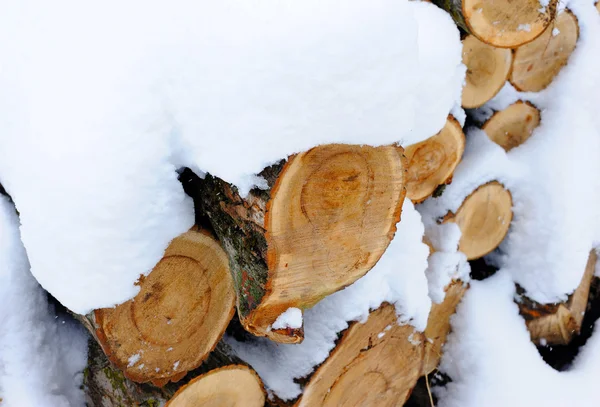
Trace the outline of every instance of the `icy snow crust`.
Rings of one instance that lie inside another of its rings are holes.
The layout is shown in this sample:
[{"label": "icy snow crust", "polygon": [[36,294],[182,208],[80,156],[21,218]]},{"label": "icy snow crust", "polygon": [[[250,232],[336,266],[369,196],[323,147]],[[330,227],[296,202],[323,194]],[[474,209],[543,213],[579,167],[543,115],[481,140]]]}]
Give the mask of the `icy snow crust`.
[{"label": "icy snow crust", "polygon": [[0,181],[12,196],[21,215],[21,234],[31,262],[31,271],[38,281],[67,307],[78,313],[123,302],[137,294],[133,283],[156,264],[170,240],[193,225],[193,207],[177,180],[176,169],[187,166],[199,173],[210,172],[248,191],[262,168],[293,153],[306,150],[318,144],[338,142],[378,145],[400,141],[404,146],[424,140],[441,129],[451,108],[459,98],[464,73],[458,31],[447,14],[431,5],[399,0],[232,1],[105,1],[97,3],[66,0],[51,2],[33,0],[5,3],[0,16]]},{"label": "icy snow crust", "polygon": [[67,407],[84,405],[84,394],[80,388],[83,378],[82,372],[87,362],[87,338],[82,329],[71,322],[55,317],[48,306],[46,294],[37,283],[29,271],[29,265],[19,234],[19,222],[13,206],[6,197],[0,195],[0,395],[2,407],[37,407],[42,406]]}]

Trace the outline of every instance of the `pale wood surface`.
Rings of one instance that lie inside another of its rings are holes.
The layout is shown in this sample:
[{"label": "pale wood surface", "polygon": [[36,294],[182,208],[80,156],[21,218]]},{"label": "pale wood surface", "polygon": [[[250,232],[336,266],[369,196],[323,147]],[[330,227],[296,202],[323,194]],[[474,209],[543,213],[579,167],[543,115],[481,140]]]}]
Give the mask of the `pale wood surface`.
[{"label": "pale wood surface", "polygon": [[501,90],[509,76],[512,64],[513,57],[511,49],[496,48],[481,41],[473,35],[469,35],[463,40],[462,61],[467,68],[465,83],[463,89],[461,105],[465,108],[475,108],[481,106],[491,99]]},{"label": "pale wood surface", "polygon": [[152,382],[157,385],[163,385],[170,380],[177,381],[189,371],[199,366],[220,340],[234,312],[235,293],[226,254],[215,239],[204,231],[192,230],[173,240],[166,250],[163,258],[148,276],[139,281],[140,291],[135,298],[116,307],[96,310],[94,316],[95,333],[103,349],[113,364],[123,371],[126,377],[137,382]]},{"label": "pale wood surface", "polygon": [[405,152],[408,166],[406,187],[407,197],[415,203],[421,202],[433,194],[438,186],[450,182],[453,172],[460,161],[465,147],[465,137],[461,127],[454,117],[449,116],[443,129],[437,134],[420,143],[414,144],[406,147]]},{"label": "pale wood surface", "polygon": [[302,407],[323,406],[327,407],[342,406],[398,406],[403,404],[409,396],[420,375],[423,364],[424,348],[424,336],[409,325],[398,326],[395,309],[392,305],[386,304],[372,312],[365,323],[353,323],[343,335],[329,357],[314,373],[305,387],[303,395],[296,405]]},{"label": "pale wood surface", "polygon": [[537,92],[546,88],[567,63],[570,56],[575,49],[579,34],[579,30],[576,17],[570,11],[565,11],[560,14],[542,35],[533,41],[516,49],[510,81],[517,90],[532,92]]},{"label": "pale wood surface", "polygon": [[507,152],[516,147],[526,142],[540,123],[540,111],[528,102],[518,101],[505,109],[494,114],[482,127],[490,139],[505,149]]}]

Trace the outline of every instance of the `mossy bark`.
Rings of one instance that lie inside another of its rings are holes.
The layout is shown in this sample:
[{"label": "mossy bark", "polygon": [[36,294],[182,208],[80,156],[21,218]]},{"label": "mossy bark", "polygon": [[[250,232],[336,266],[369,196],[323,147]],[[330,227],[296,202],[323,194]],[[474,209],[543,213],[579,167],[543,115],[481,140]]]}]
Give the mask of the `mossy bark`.
[{"label": "mossy bark", "polygon": [[264,219],[266,208],[266,204],[270,198],[270,191],[282,170],[285,160],[263,170],[259,175],[267,181],[268,189],[252,189],[247,197],[242,198],[236,187],[231,185],[220,179],[208,174],[202,180],[195,176],[187,169],[182,175],[188,185],[185,191],[194,198],[197,211],[205,215],[208,219],[212,228],[220,240],[230,260],[230,267],[234,280],[235,287],[238,294],[238,311],[242,320],[255,309],[265,294],[269,275],[266,261],[267,245],[265,237]]},{"label": "mossy bark", "polygon": [[163,405],[184,385],[194,378],[217,368],[234,364],[246,364],[235,356],[229,347],[222,342],[217,347],[200,367],[189,373],[180,381],[176,383],[169,383],[161,388],[148,384],[140,384],[127,379],[122,372],[111,364],[96,341],[92,339],[89,342],[88,365],[84,371],[84,386],[86,397],[86,403],[88,407],[158,407]]}]

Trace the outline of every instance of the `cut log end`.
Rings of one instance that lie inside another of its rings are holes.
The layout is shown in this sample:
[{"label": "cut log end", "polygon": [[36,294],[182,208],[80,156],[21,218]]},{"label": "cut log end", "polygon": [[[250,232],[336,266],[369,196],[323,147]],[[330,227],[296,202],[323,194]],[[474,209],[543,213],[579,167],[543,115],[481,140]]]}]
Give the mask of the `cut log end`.
[{"label": "cut log end", "polygon": [[505,109],[496,113],[484,124],[482,128],[491,140],[505,149],[507,152],[516,147],[524,143],[531,135],[534,129],[539,126],[540,120],[540,111],[528,102],[518,101]]},{"label": "cut log end", "polygon": [[423,363],[424,345],[424,337],[408,325],[398,326],[395,308],[387,303],[377,310],[372,312],[366,323],[353,323],[344,334],[330,356],[316,371],[304,389],[304,394],[296,405],[300,407],[317,406],[389,406],[402,405],[409,396],[420,375]]},{"label": "cut log end", "polygon": [[271,191],[265,214],[266,259],[268,274],[265,294],[258,305],[242,319],[244,326],[254,334],[266,336],[281,342],[299,342],[301,330],[274,331],[269,329],[278,316],[289,308],[305,309],[312,306],[325,297],[356,281],[374,266],[386,249],[395,233],[405,194],[405,169],[403,149],[397,146],[374,147],[350,145],[324,145],[291,157],[282,169]]},{"label": "cut log end", "polygon": [[596,252],[592,250],[588,258],[584,275],[580,284],[567,302],[560,304],[547,304],[549,305],[538,304],[526,299],[519,304],[521,314],[526,319],[526,323],[530,333],[532,341],[537,344],[562,345],[568,344],[580,331],[587,304],[591,282],[594,275],[597,258]]},{"label": "cut log end", "polygon": [[480,41],[475,35],[469,35],[463,41],[462,61],[467,68],[465,83],[462,94],[462,101],[461,103],[464,108],[476,108],[481,106],[491,99],[501,90],[509,76],[513,59],[513,55],[510,49],[497,48]]},{"label": "cut log end", "polygon": [[113,364],[123,371],[126,377],[137,382],[151,382],[159,387],[170,381],[178,381],[189,371],[199,366],[219,341],[234,312],[235,293],[226,255],[216,240],[203,231],[192,230],[173,240],[166,250],[163,258],[148,276],[139,280],[140,290],[135,298],[116,307],[96,310],[94,314],[97,327],[96,334],[103,349]]},{"label": "cut log end", "polygon": [[438,304],[433,304],[429,315],[426,329],[424,333],[426,338],[425,347],[425,354],[422,375],[427,375],[433,372],[439,364],[442,354],[442,348],[450,331],[450,318],[456,311],[458,305],[469,287],[461,281],[453,281],[446,289],[446,294],[442,303]]},{"label": "cut log end", "polygon": [[494,250],[502,241],[508,232],[509,227],[512,220],[512,198],[510,192],[499,183],[494,181],[480,187],[467,197],[455,214],[449,213],[444,219],[443,223],[452,222],[456,223],[461,231],[461,238],[459,244],[459,250],[465,254],[468,260],[480,258]]},{"label": "cut log end", "polygon": [[543,90],[549,85],[567,62],[576,46],[579,34],[577,19],[571,12],[566,11],[561,13],[542,35],[530,43],[519,47],[515,52],[513,66],[510,81],[516,89],[521,91],[536,92]]},{"label": "cut log end", "polygon": [[469,32],[477,37],[482,41],[495,47],[510,48],[517,47],[532,41],[543,33],[554,17],[556,10],[557,0],[551,1],[547,7],[542,7],[538,0],[462,0],[462,13]]},{"label": "cut log end", "polygon": [[216,369],[195,378],[177,392],[165,407],[195,407],[199,406],[212,407],[230,406],[235,407],[262,407],[265,403],[265,394],[262,383],[254,371],[246,366],[240,365],[234,365]]},{"label": "cut log end", "polygon": [[422,142],[409,146],[404,150],[408,165],[406,189],[408,198],[417,203],[421,202],[433,194],[438,186],[449,182],[456,167],[460,161],[465,147],[465,136],[459,123],[454,117],[449,116],[443,129],[437,134]]}]

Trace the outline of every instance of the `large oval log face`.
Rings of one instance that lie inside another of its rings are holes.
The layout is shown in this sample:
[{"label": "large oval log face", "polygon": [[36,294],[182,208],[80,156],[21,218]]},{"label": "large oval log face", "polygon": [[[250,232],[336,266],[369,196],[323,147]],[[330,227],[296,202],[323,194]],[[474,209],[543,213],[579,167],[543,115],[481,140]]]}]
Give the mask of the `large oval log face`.
[{"label": "large oval log face", "polygon": [[519,46],[535,39],[543,32],[555,15],[556,4],[555,0],[547,7],[543,9],[538,0],[462,0],[462,13],[470,32],[484,42],[497,47],[509,48]]},{"label": "large oval log face", "polygon": [[196,231],[191,231],[174,240],[166,251],[163,258],[146,278],[140,280],[140,291],[135,298],[114,308],[96,310],[97,335],[104,350],[111,360],[129,379],[139,382],[151,382],[160,386],[171,380],[176,381],[201,363],[219,340],[232,316],[235,296],[226,254],[212,237]]},{"label": "large oval log face", "polygon": [[303,308],[310,307],[324,297],[354,282],[374,266],[386,249],[395,232],[405,194],[405,178],[403,149],[396,146],[375,147],[348,145],[325,145],[290,158],[279,176],[268,203],[265,218],[269,280],[265,297],[248,323],[258,329],[271,325],[280,314],[290,307]]},{"label": "large oval log face", "polygon": [[344,334],[328,359],[319,367],[306,386],[297,406],[301,407],[320,406],[332,407],[337,406],[398,406],[404,404],[421,373],[424,351],[424,337],[410,325],[398,326],[394,307],[387,304],[371,313],[366,323],[354,323]]}]

